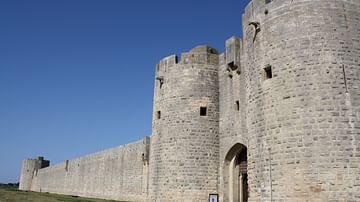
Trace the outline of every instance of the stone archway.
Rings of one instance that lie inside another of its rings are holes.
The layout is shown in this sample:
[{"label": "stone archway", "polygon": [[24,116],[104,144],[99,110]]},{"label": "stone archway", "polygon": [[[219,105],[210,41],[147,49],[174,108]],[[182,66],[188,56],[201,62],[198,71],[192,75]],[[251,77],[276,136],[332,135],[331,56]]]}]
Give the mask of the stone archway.
[{"label": "stone archway", "polygon": [[247,162],[247,148],[243,144],[237,143],[228,151],[226,156],[223,169],[224,173],[224,201],[233,202],[248,202],[248,197]]}]

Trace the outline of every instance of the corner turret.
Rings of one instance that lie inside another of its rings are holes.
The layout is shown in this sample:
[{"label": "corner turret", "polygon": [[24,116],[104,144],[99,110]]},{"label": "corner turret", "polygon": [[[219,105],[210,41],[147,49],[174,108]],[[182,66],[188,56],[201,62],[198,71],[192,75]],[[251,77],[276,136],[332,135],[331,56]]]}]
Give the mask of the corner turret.
[{"label": "corner turret", "polygon": [[45,158],[40,156],[35,159],[27,159],[23,160],[22,164],[22,168],[21,172],[19,188],[21,190],[31,190],[32,182],[34,174],[38,170],[42,168],[48,167],[50,165],[50,161],[46,160],[43,159]]}]

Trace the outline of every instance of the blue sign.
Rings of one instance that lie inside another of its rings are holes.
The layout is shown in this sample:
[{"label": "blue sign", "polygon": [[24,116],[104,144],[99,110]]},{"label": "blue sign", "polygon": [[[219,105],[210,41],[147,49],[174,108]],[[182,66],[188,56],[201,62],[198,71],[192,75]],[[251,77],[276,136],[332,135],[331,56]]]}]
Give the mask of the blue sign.
[{"label": "blue sign", "polygon": [[209,194],[209,202],[218,202],[218,194]]}]

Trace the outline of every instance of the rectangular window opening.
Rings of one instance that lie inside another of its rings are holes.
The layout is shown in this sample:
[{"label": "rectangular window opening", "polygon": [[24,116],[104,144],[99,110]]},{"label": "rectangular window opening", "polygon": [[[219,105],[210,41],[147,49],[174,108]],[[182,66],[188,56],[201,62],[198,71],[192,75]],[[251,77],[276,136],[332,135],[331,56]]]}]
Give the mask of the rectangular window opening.
[{"label": "rectangular window opening", "polygon": [[273,77],[272,71],[272,67],[271,65],[267,65],[263,70],[264,70],[263,73],[263,80],[269,79]]},{"label": "rectangular window opening", "polygon": [[236,111],[240,111],[240,106],[239,101],[236,101],[235,105]]},{"label": "rectangular window opening", "polygon": [[200,107],[200,116],[207,116],[207,107]]},{"label": "rectangular window opening", "polygon": [[157,111],[156,115],[157,119],[160,119],[161,117],[161,111]]}]

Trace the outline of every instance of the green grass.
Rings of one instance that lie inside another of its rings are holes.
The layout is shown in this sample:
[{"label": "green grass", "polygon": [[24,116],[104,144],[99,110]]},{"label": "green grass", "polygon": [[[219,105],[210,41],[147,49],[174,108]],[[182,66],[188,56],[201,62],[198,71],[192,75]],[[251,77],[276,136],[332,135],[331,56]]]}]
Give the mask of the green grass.
[{"label": "green grass", "polygon": [[45,193],[31,192],[27,192],[18,190],[18,188],[10,187],[0,187],[0,202],[116,202],[112,200],[107,200],[88,198],[69,196],[65,195],[53,194]]}]

